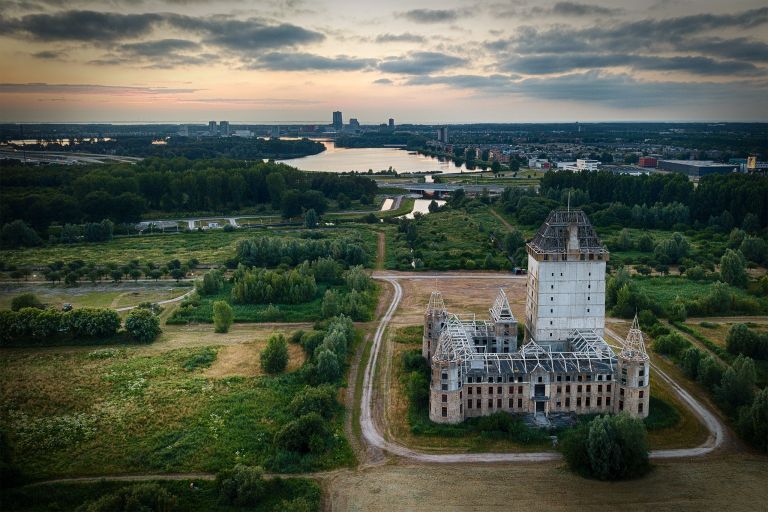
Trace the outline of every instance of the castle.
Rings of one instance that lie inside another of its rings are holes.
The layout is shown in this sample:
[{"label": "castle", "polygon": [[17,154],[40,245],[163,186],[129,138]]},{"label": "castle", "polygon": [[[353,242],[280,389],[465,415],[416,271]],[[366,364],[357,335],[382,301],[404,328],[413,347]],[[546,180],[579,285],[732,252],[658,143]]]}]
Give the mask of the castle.
[{"label": "castle", "polygon": [[505,292],[501,289],[490,311],[490,320],[479,320],[473,315],[449,314],[439,292],[432,292],[425,316],[422,354],[431,363],[430,420],[441,423],[458,423],[467,418],[486,415],[501,411],[519,414],[549,415],[553,413],[589,414],[625,411],[636,417],[648,416],[650,392],[650,363],[636,318],[618,354],[604,341],[605,307],[605,272],[609,254],[583,211],[569,209],[552,211],[531,242],[527,243],[528,271],[524,344],[518,341],[518,323],[512,312]]}]

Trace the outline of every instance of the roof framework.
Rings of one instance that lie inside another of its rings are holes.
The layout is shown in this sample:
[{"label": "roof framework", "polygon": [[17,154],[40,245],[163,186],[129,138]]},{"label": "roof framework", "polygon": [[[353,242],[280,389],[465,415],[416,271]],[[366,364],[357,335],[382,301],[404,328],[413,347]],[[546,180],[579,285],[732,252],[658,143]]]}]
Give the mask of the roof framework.
[{"label": "roof framework", "polygon": [[637,315],[636,315],[620,352],[621,357],[628,360],[640,362],[645,362],[649,360],[649,357],[646,351],[642,332],[640,329]]},{"label": "roof framework", "polygon": [[[555,210],[550,213],[546,221],[540,228],[528,246],[531,251],[536,254],[564,254],[571,252],[598,254],[607,254],[608,250],[602,243],[586,215],[582,210],[572,210]],[[571,241],[572,228],[575,228],[576,240]]]}]

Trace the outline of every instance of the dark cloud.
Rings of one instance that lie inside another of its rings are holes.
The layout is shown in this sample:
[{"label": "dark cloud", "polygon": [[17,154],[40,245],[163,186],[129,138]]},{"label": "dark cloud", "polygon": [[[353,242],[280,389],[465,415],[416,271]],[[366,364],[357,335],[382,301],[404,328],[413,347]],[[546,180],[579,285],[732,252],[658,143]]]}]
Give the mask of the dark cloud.
[{"label": "dark cloud", "polygon": [[375,80],[372,82],[373,84],[384,85],[390,85],[394,83],[391,79],[385,78],[382,78]]},{"label": "dark cloud", "polygon": [[553,54],[515,57],[508,60],[500,66],[503,70],[536,75],[569,72],[580,69],[593,69],[613,67],[627,67],[639,70],[662,71],[678,71],[704,75],[721,75],[725,74],[748,75],[757,75],[765,72],[751,63],[733,60],[724,61],[698,56],[663,57],[620,54],[585,54]]},{"label": "dark cloud", "polygon": [[724,39],[717,37],[703,37],[701,38],[694,38],[682,41],[677,44],[677,48],[682,51],[701,53],[721,57],[754,62],[768,62],[768,46],[765,42],[757,41],[742,37],[728,39]]},{"label": "dark cloud", "polygon": [[558,2],[552,7],[550,11],[552,14],[564,16],[598,16],[602,15],[607,16],[623,13],[623,9],[613,8],[609,8],[597,5],[589,4],[584,4],[572,2]]},{"label": "dark cloud", "polygon": [[331,58],[307,53],[286,53],[274,52],[258,57],[248,65],[252,68],[267,69],[279,71],[304,71],[308,70],[329,71],[352,71],[372,68],[377,62],[373,59],[354,58],[345,56],[339,56]]},{"label": "dark cloud", "polygon": [[59,52],[53,51],[40,51],[31,55],[35,58],[47,60],[56,60],[61,59],[63,55]]},{"label": "dark cloud", "polygon": [[426,39],[420,35],[409,33],[395,34],[391,34],[387,33],[378,35],[375,39],[376,44],[377,43],[404,42],[409,42],[420,43],[425,42]]},{"label": "dark cloud", "polygon": [[[246,21],[234,20],[221,20],[214,18],[209,18],[202,20],[195,20],[198,30],[207,34],[206,41],[210,44],[227,48],[235,51],[250,52],[254,50],[282,48],[320,42],[325,39],[324,34],[287,23],[276,25],[271,25],[257,19],[251,19]],[[186,20],[180,20],[171,23],[183,28],[187,25]]]},{"label": "dark cloud", "polygon": [[153,95],[193,93],[201,89],[185,88],[149,87],[135,86],[122,86],[87,84],[61,84],[39,83],[0,83],[0,94],[6,93],[39,94],[106,94],[129,95]]},{"label": "dark cloud", "polygon": [[459,11],[452,9],[414,9],[399,14],[399,16],[417,23],[424,23],[426,24],[433,23],[452,22],[459,18]]},{"label": "dark cloud", "polygon": [[191,51],[200,49],[200,44],[193,41],[182,39],[163,39],[157,40],[124,44],[120,46],[120,50],[125,53],[138,56],[155,57],[161,57],[173,53],[181,51]]},{"label": "dark cloud", "polygon": [[158,14],[127,14],[107,13],[91,11],[66,11],[48,14],[30,14],[17,19],[7,19],[0,25],[6,33],[17,33],[39,41],[86,41],[109,42],[131,38],[135,38],[148,34],[152,29],[154,25],[162,21],[163,16]]},{"label": "dark cloud", "polygon": [[389,58],[379,63],[379,69],[383,71],[392,73],[425,75],[451,67],[458,66],[463,66],[467,61],[465,59],[437,52],[411,52],[407,56],[396,58]]}]

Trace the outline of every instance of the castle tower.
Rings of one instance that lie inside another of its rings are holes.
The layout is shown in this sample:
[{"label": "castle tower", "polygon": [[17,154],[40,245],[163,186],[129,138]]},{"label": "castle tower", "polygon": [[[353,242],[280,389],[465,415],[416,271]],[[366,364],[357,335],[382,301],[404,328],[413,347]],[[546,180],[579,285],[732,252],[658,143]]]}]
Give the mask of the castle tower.
[{"label": "castle tower", "polygon": [[527,243],[528,261],[528,279],[525,321],[527,336],[540,343],[564,341],[574,329],[593,330],[602,337],[604,333],[605,305],[605,274],[609,253],[600,240],[584,211],[567,209],[552,211],[531,242]]},{"label": "castle tower", "polygon": [[618,413],[624,411],[635,417],[644,418],[648,416],[650,395],[650,366],[649,357],[646,352],[642,333],[640,329],[637,316],[635,317],[622,349],[617,358],[618,364],[615,378],[616,388],[614,402],[614,412]]},{"label": "castle tower", "polygon": [[[461,360],[457,353],[451,336],[463,331],[461,323],[454,314],[449,318],[444,318],[445,328],[438,337],[431,362],[431,370],[429,408],[429,416],[432,421],[439,423],[458,423],[464,420],[463,397],[463,380],[461,364]],[[466,337],[465,344],[469,344]]]},{"label": "castle tower", "polygon": [[439,337],[446,325],[447,313],[441,293],[438,291],[432,291],[429,303],[424,316],[424,328],[422,348],[422,355],[430,362],[435,352]]},{"label": "castle tower", "polygon": [[517,321],[513,315],[505,292],[500,288],[496,299],[493,306],[489,309],[491,321],[494,323],[495,333],[495,344],[491,350],[497,353],[509,353],[517,351]]}]

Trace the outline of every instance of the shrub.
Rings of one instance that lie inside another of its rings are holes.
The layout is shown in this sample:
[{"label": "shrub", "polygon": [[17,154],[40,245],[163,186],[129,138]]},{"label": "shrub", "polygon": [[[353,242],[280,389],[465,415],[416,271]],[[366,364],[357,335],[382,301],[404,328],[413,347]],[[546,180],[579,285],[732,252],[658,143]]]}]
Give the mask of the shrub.
[{"label": "shrub", "polygon": [[217,357],[217,350],[211,347],[206,347],[201,351],[196,353],[189,358],[183,365],[183,369],[190,371],[200,368],[205,368],[210,367]]},{"label": "shrub", "polygon": [[92,501],[84,503],[76,510],[80,512],[168,512],[176,509],[176,497],[171,494],[157,483],[144,483],[122,488]]},{"label": "shrub", "polygon": [[234,320],[234,314],[231,306],[225,301],[216,301],[213,305],[213,319],[216,333],[227,333]]},{"label": "shrub", "polygon": [[220,473],[217,477],[217,486],[219,490],[219,498],[222,503],[232,505],[243,507],[247,506],[251,507],[259,504],[260,500],[264,497],[266,486],[261,468],[238,464],[231,470]]},{"label": "shrub", "polygon": [[583,476],[606,480],[618,480],[637,477],[646,473],[650,468],[648,457],[648,444],[646,431],[642,421],[631,417],[625,413],[613,416],[599,416],[589,423],[584,423],[566,434],[560,447],[570,468]]},{"label": "shrub", "polygon": [[222,272],[214,270],[205,274],[202,280],[195,283],[197,293],[203,296],[215,295],[223,288],[224,280]]},{"label": "shrub", "polygon": [[322,385],[317,387],[307,387],[300,393],[295,396],[289,405],[289,411],[296,417],[302,416],[311,413],[316,413],[329,420],[339,409],[339,404],[336,398],[336,390],[334,386],[330,385]]},{"label": "shrub", "polygon": [[764,452],[768,451],[768,388],[764,388],[756,394],[751,404],[741,409],[737,424],[737,429],[741,437],[760,450]]},{"label": "shrub", "polygon": [[422,355],[420,350],[417,349],[403,352],[402,357],[403,367],[406,372],[413,372],[415,371],[429,375],[430,368],[427,360]]},{"label": "shrub", "polygon": [[406,388],[407,396],[412,404],[418,407],[422,407],[428,403],[429,399],[429,380],[423,373],[417,372],[411,372],[407,377]]},{"label": "shrub", "polygon": [[724,373],[720,385],[715,388],[715,396],[723,408],[727,412],[732,413],[736,411],[738,407],[748,404],[752,401],[756,379],[756,373],[754,361],[750,358],[740,355]]},{"label": "shrub", "polygon": [[756,332],[751,330],[744,324],[735,324],[730,328],[726,338],[726,348],[728,352],[735,355],[742,354],[757,359],[768,360],[768,334]]},{"label": "shrub", "polygon": [[746,262],[740,251],[734,251],[727,248],[720,261],[720,273],[723,280],[727,283],[734,286],[744,287],[747,283]]},{"label": "shrub", "polygon": [[283,372],[287,366],[288,360],[288,354],[287,343],[283,335],[278,334],[271,336],[265,348],[260,355],[260,361],[261,367],[266,373],[275,374]]},{"label": "shrub", "polygon": [[302,416],[284,425],[277,433],[275,437],[275,445],[283,450],[301,453],[321,453],[326,450],[330,435],[326,423],[318,413],[313,412]]},{"label": "shrub", "polygon": [[692,379],[696,379],[698,375],[698,370],[702,355],[701,351],[695,347],[689,347],[683,351],[680,360],[681,367],[687,376]]},{"label": "shrub", "polygon": [[19,311],[20,309],[29,307],[32,308],[42,309],[45,307],[42,303],[37,297],[37,296],[31,293],[27,293],[16,296],[12,299],[11,304],[11,311]]},{"label": "shrub", "polygon": [[710,355],[709,355],[700,359],[697,372],[697,381],[709,390],[713,390],[720,385],[723,373],[723,367]]},{"label": "shrub", "polygon": [[321,349],[317,356],[317,376],[320,382],[325,383],[332,383],[338,381],[342,375],[342,368],[338,358],[334,352],[329,349]]},{"label": "shrub", "polygon": [[690,346],[690,342],[677,333],[672,333],[661,336],[654,340],[653,347],[656,352],[676,358],[680,355],[682,351]]},{"label": "shrub", "polygon": [[120,316],[113,310],[107,309],[85,308],[80,308],[69,311],[63,314],[63,319],[62,326],[67,328],[71,334],[77,337],[110,337],[115,335],[121,324]]},{"label": "shrub", "polygon": [[125,322],[125,326],[126,330],[131,337],[136,340],[143,343],[148,343],[154,341],[161,332],[160,323],[158,317],[153,314],[150,310],[142,308],[135,308],[128,313]]}]

